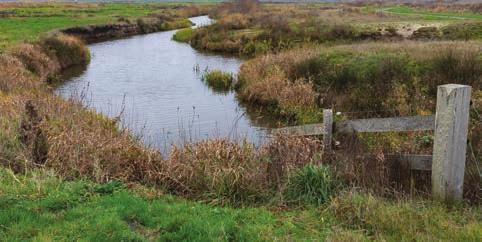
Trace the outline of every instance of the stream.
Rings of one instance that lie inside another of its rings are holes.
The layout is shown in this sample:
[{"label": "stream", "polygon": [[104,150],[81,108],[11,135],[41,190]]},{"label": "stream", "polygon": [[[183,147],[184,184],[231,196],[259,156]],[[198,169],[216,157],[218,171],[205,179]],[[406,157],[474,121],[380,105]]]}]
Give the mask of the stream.
[{"label": "stream", "polygon": [[[181,43],[171,40],[176,30],[143,35],[89,45],[92,60],[85,70],[73,77],[57,88],[56,92],[63,97],[79,99],[87,106],[112,118],[118,118],[123,126],[141,138],[146,145],[160,149],[165,155],[173,144],[180,145],[209,138],[229,138],[235,140],[246,139],[255,144],[259,144],[263,142],[271,122],[269,118],[250,112],[238,102],[234,92],[216,92],[204,84],[201,80],[202,71],[209,69],[218,69],[236,74],[243,61],[238,58],[202,53],[192,48],[189,44]],[[211,23],[211,19],[206,16],[189,18],[197,27]]]}]

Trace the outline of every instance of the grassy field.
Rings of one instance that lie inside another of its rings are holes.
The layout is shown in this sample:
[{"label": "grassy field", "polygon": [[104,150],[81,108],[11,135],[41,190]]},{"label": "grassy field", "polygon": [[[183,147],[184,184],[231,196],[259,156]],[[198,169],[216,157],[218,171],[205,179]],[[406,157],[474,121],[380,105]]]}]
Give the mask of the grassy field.
[{"label": "grassy field", "polygon": [[482,20],[482,14],[478,13],[464,12],[453,12],[449,10],[448,11],[438,12],[419,10],[412,8],[404,6],[399,6],[395,7],[390,7],[379,10],[386,13],[398,15],[412,16],[416,16],[421,17],[425,20]]},{"label": "grassy field", "polygon": [[328,239],[336,241],[367,241],[373,239],[383,241],[428,241],[439,240],[462,241],[477,241],[481,235],[481,210],[461,207],[449,210],[438,204],[419,201],[391,202],[354,192],[340,195],[321,207],[305,207],[274,211],[263,208],[223,208],[180,199],[169,195],[165,195],[159,190],[133,184],[128,187],[119,182],[113,182],[98,184],[86,181],[64,181],[47,171],[33,171],[25,175],[14,175],[9,169],[0,168],[0,238],[5,241],[18,241],[31,240],[36,241],[67,240],[108,241],[242,241],[322,241]]},{"label": "grassy field", "polygon": [[82,26],[92,24],[106,24],[119,22],[119,19],[131,19],[134,23],[136,18],[143,17],[156,13],[158,14],[169,12],[169,8],[177,5],[182,6],[182,4],[118,4],[42,4],[36,5],[0,4],[0,50],[11,46],[21,41],[34,41],[39,39],[39,37],[51,30],[76,26]]}]

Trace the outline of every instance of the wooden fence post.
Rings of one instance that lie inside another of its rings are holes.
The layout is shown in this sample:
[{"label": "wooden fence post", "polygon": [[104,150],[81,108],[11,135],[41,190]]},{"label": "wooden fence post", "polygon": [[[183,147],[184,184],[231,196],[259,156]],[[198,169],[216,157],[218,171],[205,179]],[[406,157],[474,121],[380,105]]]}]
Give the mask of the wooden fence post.
[{"label": "wooden fence post", "polygon": [[333,113],[332,109],[323,109],[323,122],[324,132],[323,136],[324,150],[327,154],[332,152],[332,141],[333,121]]},{"label": "wooden fence post", "polygon": [[448,202],[456,201],[462,199],[466,153],[467,138],[471,92],[471,86],[453,84],[438,86],[436,111],[432,171],[432,194],[435,199],[439,199]]}]

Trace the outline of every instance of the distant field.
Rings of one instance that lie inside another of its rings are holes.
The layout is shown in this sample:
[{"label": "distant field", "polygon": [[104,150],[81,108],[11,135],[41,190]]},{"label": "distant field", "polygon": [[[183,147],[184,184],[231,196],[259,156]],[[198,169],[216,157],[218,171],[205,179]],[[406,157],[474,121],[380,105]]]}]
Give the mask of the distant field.
[{"label": "distant field", "polygon": [[404,6],[398,6],[394,7],[391,7],[380,10],[387,13],[400,15],[415,16],[423,17],[426,20],[445,20],[449,19],[466,20],[482,20],[482,14],[473,13],[467,12],[449,12],[451,11],[443,12],[439,12],[423,11],[408,7]]},{"label": "distant field", "polygon": [[25,7],[13,6],[6,5],[4,6],[0,5],[0,49],[2,49],[23,40],[31,41],[36,39],[43,34],[54,29],[91,24],[101,24],[117,22],[120,17],[131,18],[136,18],[148,15],[148,14],[165,10],[167,6],[172,4],[162,3],[164,4],[120,4],[113,3],[109,4],[82,4],[78,5],[70,4],[53,4],[29,5]]},{"label": "distant field", "polygon": [[[83,25],[94,24],[102,24],[116,22],[120,17],[131,18],[136,18],[160,11],[169,11],[165,9],[168,6],[184,4],[188,2],[199,3],[209,3],[222,2],[219,0],[195,0],[187,1],[181,0],[159,1],[135,1],[135,3],[112,3],[117,1],[104,1],[86,0],[81,4],[37,4],[23,5],[8,3],[0,3],[0,49],[3,49],[17,42],[26,40],[29,41],[36,40],[41,35],[54,29]],[[355,22],[360,23],[370,22],[370,20],[362,18],[370,18],[370,13],[381,11],[394,15],[395,18],[405,19],[449,21],[466,20],[482,20],[482,15],[480,14],[465,12],[435,12],[423,11],[412,8],[401,6],[395,6],[393,7],[379,9],[375,7],[366,7],[365,10],[367,14]],[[96,4],[92,2],[109,2],[111,3]],[[393,22],[394,18],[389,21]]]}]

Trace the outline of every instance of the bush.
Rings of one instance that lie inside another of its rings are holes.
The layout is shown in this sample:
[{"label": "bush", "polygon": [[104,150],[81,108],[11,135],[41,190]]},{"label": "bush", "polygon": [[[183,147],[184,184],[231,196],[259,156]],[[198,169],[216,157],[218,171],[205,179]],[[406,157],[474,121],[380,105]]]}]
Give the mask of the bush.
[{"label": "bush", "polygon": [[212,71],[207,71],[203,74],[202,79],[205,82],[212,88],[215,90],[219,90],[224,91],[229,90],[231,89],[234,78],[232,74],[218,70],[210,70]]},{"label": "bush", "polygon": [[329,201],[335,190],[335,180],[331,171],[327,166],[309,164],[301,169],[295,171],[289,178],[285,192],[285,196],[289,202],[304,202],[319,205]]}]

